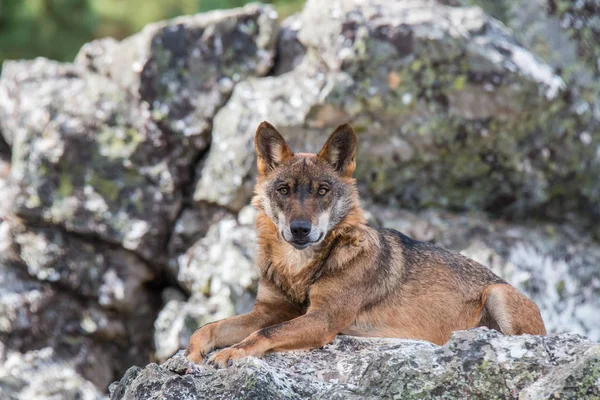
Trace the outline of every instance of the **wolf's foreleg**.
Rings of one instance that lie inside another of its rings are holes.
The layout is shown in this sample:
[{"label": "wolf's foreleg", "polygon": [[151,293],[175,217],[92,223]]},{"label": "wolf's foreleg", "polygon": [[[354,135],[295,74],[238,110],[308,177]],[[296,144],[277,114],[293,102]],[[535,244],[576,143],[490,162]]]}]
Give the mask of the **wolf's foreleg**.
[{"label": "wolf's foreleg", "polygon": [[209,363],[213,363],[217,366],[223,368],[231,365],[232,361],[248,356],[261,356],[268,352],[322,347],[332,341],[336,335],[352,323],[356,314],[351,308],[334,307],[330,308],[308,310],[306,314],[294,319],[258,330],[236,345],[218,352],[209,359]]},{"label": "wolf's foreleg", "polygon": [[257,301],[250,313],[229,318],[204,325],[192,335],[185,354],[189,360],[198,363],[202,361],[208,353],[215,349],[232,345],[238,343],[252,333],[262,328],[294,318],[300,314],[299,310],[273,295],[266,287],[262,286],[259,290]]}]

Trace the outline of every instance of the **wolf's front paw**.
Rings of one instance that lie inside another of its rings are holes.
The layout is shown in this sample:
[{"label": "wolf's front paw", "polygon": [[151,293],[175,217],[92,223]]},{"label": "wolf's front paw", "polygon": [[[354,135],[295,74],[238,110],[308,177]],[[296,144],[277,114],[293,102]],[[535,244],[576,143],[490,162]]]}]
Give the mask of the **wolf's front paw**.
[{"label": "wolf's front paw", "polygon": [[211,333],[208,327],[202,327],[195,332],[190,339],[188,346],[184,354],[189,360],[197,364],[199,364],[206,360],[206,354],[210,352],[214,348],[211,342]]},{"label": "wolf's front paw", "polygon": [[232,365],[234,361],[238,360],[249,355],[243,348],[238,348],[234,347],[227,348],[219,351],[209,358],[208,363],[218,368],[225,368]]},{"label": "wolf's front paw", "polygon": [[204,352],[197,350],[193,350],[187,349],[184,354],[188,360],[194,363],[199,364],[206,360],[206,355]]}]

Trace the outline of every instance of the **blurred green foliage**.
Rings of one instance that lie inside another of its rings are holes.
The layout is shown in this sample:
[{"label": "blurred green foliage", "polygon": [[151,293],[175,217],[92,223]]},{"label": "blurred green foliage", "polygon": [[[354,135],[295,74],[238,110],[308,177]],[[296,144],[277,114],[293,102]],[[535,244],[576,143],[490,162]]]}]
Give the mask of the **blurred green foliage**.
[{"label": "blurred green foliage", "polygon": [[[121,39],[135,33],[148,23],[173,17],[216,9],[222,9],[242,6],[252,0],[0,0],[0,64],[7,59],[33,58],[41,56],[63,61],[72,61],[81,46],[91,40],[107,36]],[[272,3],[278,11],[281,18],[300,10],[305,0],[268,0],[263,2]]]}]

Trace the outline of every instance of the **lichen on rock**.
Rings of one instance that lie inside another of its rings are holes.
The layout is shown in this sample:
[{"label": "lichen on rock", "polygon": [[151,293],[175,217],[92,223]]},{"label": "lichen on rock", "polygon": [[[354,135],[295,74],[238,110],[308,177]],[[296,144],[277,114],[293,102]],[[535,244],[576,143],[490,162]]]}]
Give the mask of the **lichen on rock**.
[{"label": "lichen on rock", "polygon": [[12,167],[10,179],[18,190],[13,207],[16,214],[28,220],[40,220],[64,226],[67,230],[98,237],[136,252],[149,261],[160,257],[170,229],[181,208],[181,188],[190,178],[189,173],[198,156],[209,145],[211,119],[238,81],[249,76],[266,74],[273,64],[276,30],[274,10],[267,6],[251,5],[241,9],[182,18],[149,26],[140,33],[121,42],[106,40],[84,46],[75,64],[61,64],[47,60],[8,62],[4,65],[0,82],[0,110],[2,133],[12,147]]},{"label": "lichen on rock", "polygon": [[[456,332],[447,344],[441,347],[426,342],[396,339],[363,339],[341,336],[322,349],[275,353],[260,359],[249,357],[224,370],[215,370],[212,366],[191,364],[181,352],[160,366],[152,363],[143,369],[136,367],[130,369],[122,380],[111,385],[111,400],[132,400],[159,397],[165,399],[216,399],[249,398],[273,399],[284,398],[296,399],[313,398],[354,399],[515,398],[521,393],[528,398],[546,398],[554,395],[564,399],[600,396],[600,382],[597,374],[585,374],[588,370],[597,372],[600,353],[600,345],[576,335],[566,335],[505,337],[497,332],[480,328],[468,331]],[[552,385],[546,386],[538,384],[546,377],[553,377]],[[578,380],[583,374],[584,380]]]},{"label": "lichen on rock", "polygon": [[309,1],[300,17],[297,39],[307,50],[302,62],[289,72],[274,77],[254,78],[237,86],[223,109],[216,116],[213,127],[213,148],[206,161],[194,197],[198,201],[213,202],[238,211],[251,196],[254,159],[252,139],[256,125],[266,119],[278,127],[298,151],[317,151],[324,142],[326,133],[342,122],[351,122],[359,134],[360,153],[356,176],[365,193],[376,199],[410,208],[438,207],[456,210],[483,210],[514,218],[531,214],[558,219],[577,213],[584,207],[596,214],[599,187],[591,172],[600,168],[595,156],[598,140],[590,110],[580,109],[571,104],[564,80],[532,53],[517,44],[504,26],[475,7],[454,7],[411,1],[391,4],[365,0],[360,2],[342,1],[329,2],[325,11],[321,2]]}]

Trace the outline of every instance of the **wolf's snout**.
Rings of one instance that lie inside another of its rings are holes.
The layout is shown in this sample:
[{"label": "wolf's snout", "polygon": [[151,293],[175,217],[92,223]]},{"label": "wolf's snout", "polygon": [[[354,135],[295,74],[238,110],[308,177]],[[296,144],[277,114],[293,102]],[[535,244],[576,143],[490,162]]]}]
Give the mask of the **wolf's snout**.
[{"label": "wolf's snout", "polygon": [[307,220],[293,220],[290,225],[290,230],[293,236],[296,240],[306,239],[309,235],[311,231],[311,222]]}]

